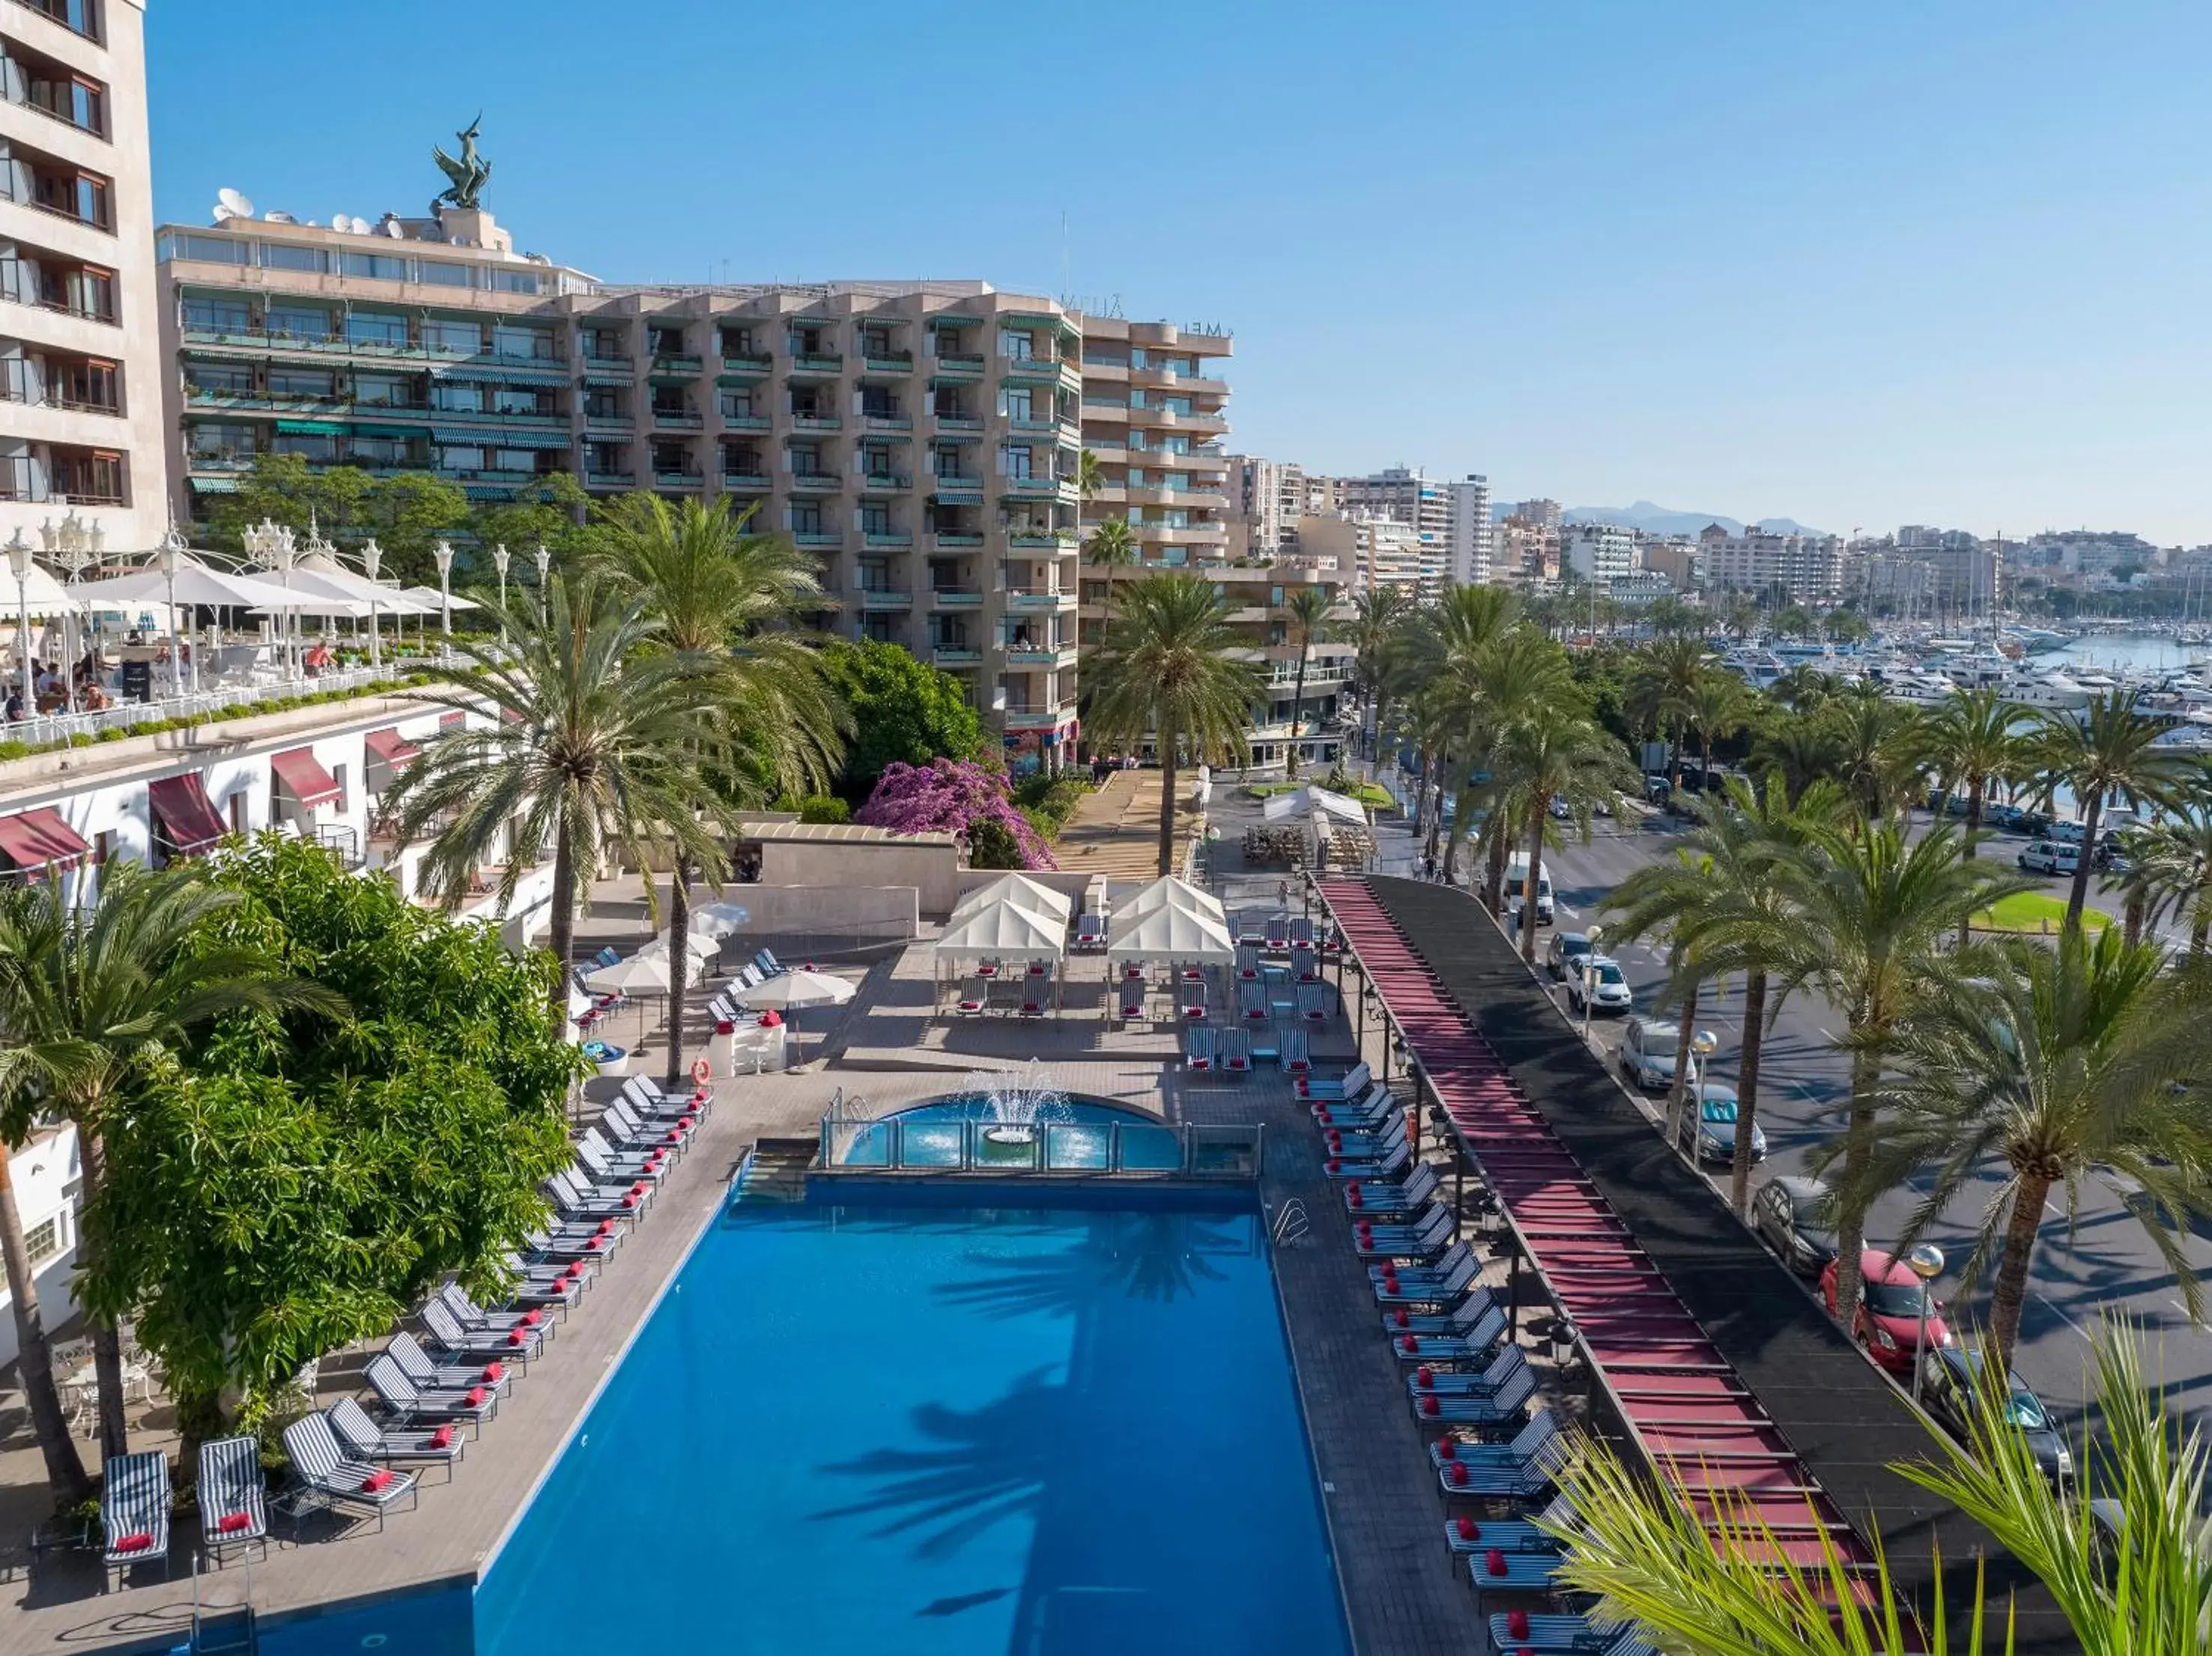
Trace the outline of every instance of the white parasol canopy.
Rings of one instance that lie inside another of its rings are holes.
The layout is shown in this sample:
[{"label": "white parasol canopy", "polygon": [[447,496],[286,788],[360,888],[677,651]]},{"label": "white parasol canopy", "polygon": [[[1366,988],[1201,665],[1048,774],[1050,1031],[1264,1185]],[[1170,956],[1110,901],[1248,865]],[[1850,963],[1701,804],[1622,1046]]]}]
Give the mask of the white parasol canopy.
[{"label": "white parasol canopy", "polygon": [[1005,873],[965,894],[952,910],[950,920],[953,925],[999,901],[1011,901],[1032,913],[1057,920],[1065,927],[1073,910],[1070,895],[1018,872]]},{"label": "white parasol canopy", "polygon": [[[719,957],[720,951],[720,941],[696,930],[685,932],[685,944],[690,958],[695,961],[710,961]],[[670,948],[670,933],[664,931],[645,944],[640,953],[654,953],[666,959]]]},{"label": "white parasol canopy", "polygon": [[1225,911],[1218,901],[1205,892],[1174,877],[1164,877],[1151,883],[1127,901],[1117,905],[1114,912],[1116,922],[1128,920],[1164,905],[1173,905],[1185,910],[1225,924]]},{"label": "white parasol canopy", "polygon": [[1065,922],[1026,908],[1011,899],[1003,899],[977,910],[946,929],[933,946],[937,961],[956,962],[985,958],[1062,959],[1066,942]]},{"label": "white parasol canopy", "polygon": [[[428,615],[440,614],[449,600],[438,589],[419,586],[402,588],[399,596],[421,606],[422,613]],[[453,593],[449,599],[451,608],[456,611],[483,607],[475,601]]]},{"label": "white parasol canopy", "polygon": [[[261,610],[287,610],[300,607],[301,594],[289,593],[274,581],[217,569],[194,559],[179,558],[175,573],[173,592],[175,604],[216,607],[240,607]],[[70,590],[70,595],[103,607],[107,603],[167,604],[171,597],[171,582],[157,565],[149,565],[114,577],[79,584]],[[0,577],[0,590],[10,584]]]},{"label": "white parasol canopy", "polygon": [[1311,813],[1339,817],[1362,827],[1369,824],[1366,810],[1358,802],[1332,791],[1310,785],[1292,792],[1272,796],[1263,804],[1265,820],[1273,822],[1297,815]]},{"label": "white parasol canopy", "polygon": [[301,559],[295,567],[295,584],[301,574],[312,576],[318,587],[349,596],[364,604],[374,604],[385,612],[398,615],[434,613],[435,605],[426,606],[396,586],[386,586],[345,567],[326,555],[316,555]]},{"label": "white parasol canopy", "polygon": [[671,988],[670,964],[666,954],[641,950],[629,957],[590,974],[584,981],[586,988],[597,993],[647,994],[667,994]]},{"label": "white parasol canopy", "polygon": [[750,912],[740,904],[719,901],[691,910],[689,925],[691,931],[702,936],[717,939],[736,934],[750,924]]},{"label": "white parasol canopy", "polygon": [[808,1006],[844,1004],[854,998],[858,986],[846,979],[801,969],[790,971],[737,992],[734,998],[738,1004],[750,1010],[805,1008]]},{"label": "white parasol canopy", "polygon": [[9,564],[0,560],[0,604],[3,604],[9,618],[19,617],[26,603],[31,614],[43,616],[72,613],[79,607],[77,600],[47,571],[33,562],[27,578],[19,583]]},{"label": "white parasol canopy", "polygon": [[1228,964],[1235,959],[1235,943],[1224,925],[1206,915],[1194,913],[1170,901],[1133,917],[1121,916],[1120,926],[1109,937],[1109,960],[1170,964]]}]

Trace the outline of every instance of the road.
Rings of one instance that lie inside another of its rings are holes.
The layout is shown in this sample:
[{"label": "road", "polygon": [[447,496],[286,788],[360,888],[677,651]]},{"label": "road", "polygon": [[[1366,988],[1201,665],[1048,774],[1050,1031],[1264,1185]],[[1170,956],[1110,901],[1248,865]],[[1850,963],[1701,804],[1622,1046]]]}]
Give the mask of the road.
[{"label": "road", "polygon": [[[2172,1271],[2117,1196],[2100,1183],[2082,1186],[2073,1225],[2068,1225],[2063,1192],[2055,1192],[2039,1243],[2014,1366],[2057,1413],[2077,1416],[2091,1390],[2088,1336],[2106,1310],[2124,1312],[2151,1335],[2153,1371],[2162,1374],[2177,1408],[2202,1421],[2212,1391],[2212,1334],[2189,1319]],[[1815,996],[1785,1001],[1764,1048],[1758,1112],[1771,1153],[1753,1180],[1802,1169],[1808,1153],[1838,1132],[1848,1089],[1846,1061],[1830,1044],[1844,1026],[1833,1007]],[[1629,873],[1665,854],[1675,837],[1654,825],[1600,823],[1589,844],[1562,846],[1549,857],[1560,926],[1576,930],[1601,917],[1607,894]],[[1711,1065],[1714,1079],[1734,1083],[1740,1049],[1741,981],[1717,1005],[1708,999],[1697,1022],[1720,1040]],[[1971,1251],[1981,1201],[1970,1191],[1954,1203],[1933,1237],[1955,1264]],[[1632,945],[1615,952],[1643,1009],[1650,1008],[1665,975],[1663,958],[1650,946]],[[1868,1221],[1869,1241],[1878,1245],[1901,1232],[1917,1200],[1903,1191],[1880,1202]],[[2212,1244],[2191,1236],[2185,1253],[2199,1276],[2212,1276]],[[1619,1039],[1620,1020],[1595,1020],[1592,1031],[1610,1060]],[[2009,863],[2021,840],[2002,836],[1984,849]],[[1961,1302],[1978,1321],[1986,1302],[1980,1294]],[[2047,888],[2063,895],[2063,882],[2051,881]]]}]

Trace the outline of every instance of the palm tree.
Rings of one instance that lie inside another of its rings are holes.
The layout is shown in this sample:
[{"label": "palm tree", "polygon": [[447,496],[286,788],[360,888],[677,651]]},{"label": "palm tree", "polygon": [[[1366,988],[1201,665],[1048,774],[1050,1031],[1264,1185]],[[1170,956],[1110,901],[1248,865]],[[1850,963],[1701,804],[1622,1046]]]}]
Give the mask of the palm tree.
[{"label": "palm tree", "polygon": [[1820,717],[1834,734],[1840,758],[1836,777],[1868,818],[1886,816],[1903,810],[1917,794],[1921,771],[1917,718],[1913,709],[1870,689],[1838,697],[1822,708]]},{"label": "palm tree", "polygon": [[2187,919],[2190,953],[2201,957],[2206,951],[2208,932],[2212,932],[2212,792],[2202,778],[2207,767],[2200,760],[2197,775],[2174,808],[2160,820],[2125,836],[2126,847],[2136,867],[2122,883],[2128,888],[2140,886],[2146,896],[2146,923],[2153,923],[2166,911]]},{"label": "palm tree", "polygon": [[1075,481],[1080,498],[1086,502],[1096,497],[1105,485],[1103,470],[1095,452],[1085,446],[1079,452],[1075,474]]},{"label": "palm tree", "polygon": [[[2164,976],[2162,950],[2128,942],[2109,927],[2090,939],[2078,928],[2062,931],[2055,947],[2021,938],[1990,943],[1960,957],[1952,992],[1930,996],[1900,1022],[1892,1050],[1894,1076],[1883,1094],[1886,1129],[1862,1171],[1869,1198],[1932,1168],[1932,1179],[1898,1247],[1910,1247],[1966,1187],[1974,1186],[1983,1224],[1961,1275],[1969,1285],[1996,1265],[1987,1331],[1990,1362],[2002,1372],[2010,1362],[2047,1201],[2055,1186],[2065,1189],[2070,1227],[2080,1185],[2108,1169],[2137,1183],[2151,1199],[2127,1204],[2175,1274],[2192,1317],[2197,1313],[2198,1286],[2183,1248],[2190,1216],[2212,1211],[2212,1097],[2184,1083],[2212,1060],[2212,983],[2199,974]],[[2007,1174],[1994,1192],[1983,1187],[1993,1161]]]},{"label": "palm tree", "polygon": [[[1607,907],[1619,916],[1608,934],[1613,944],[1661,936],[1670,941],[1668,996],[1679,1005],[1674,1071],[1668,1100],[1667,1135],[1669,1144],[1679,1144],[1684,1101],[1687,1094],[1695,1025],[1708,970],[1700,942],[1710,913],[1723,895],[1707,857],[1685,842],[1677,845],[1671,857],[1638,869],[1613,889]],[[1711,810],[1711,795],[1698,801],[1700,815]],[[1739,1126],[1739,1136],[1748,1140],[1748,1128]]]},{"label": "palm tree", "polygon": [[[509,644],[503,652],[462,644],[464,664],[425,670],[438,688],[417,693],[422,699],[461,713],[491,713],[489,725],[458,724],[431,737],[388,797],[386,807],[403,846],[428,835],[425,887],[457,907],[484,866],[504,862],[496,894],[510,904],[524,870],[549,843],[554,854],[549,942],[561,968],[550,990],[551,1017],[566,1021],[575,915],[589,907],[589,883],[607,851],[643,870],[657,846],[712,879],[720,878],[725,856],[713,828],[728,810],[709,775],[732,756],[726,719],[709,693],[710,678],[693,654],[669,650],[666,626],[649,615],[647,597],[629,596],[589,571],[556,577],[503,611],[491,605]],[[644,895],[656,930],[660,919],[656,887],[647,878]]]},{"label": "palm tree", "polygon": [[1698,683],[1708,671],[1704,640],[1682,635],[1657,638],[1638,652],[1630,674],[1626,701],[1632,716],[1639,723],[1660,729],[1668,737],[1669,788],[1680,788],[1680,735],[1689,723]]},{"label": "palm tree", "polygon": [[1747,639],[1758,628],[1759,616],[1757,602],[1748,593],[1739,591],[1731,593],[1722,613],[1723,625],[1729,634],[1739,640]]},{"label": "palm tree", "polygon": [[2036,798],[2040,809],[2050,809],[2058,786],[2069,786],[2084,815],[2082,851],[2073,879],[2064,923],[2070,929],[2081,925],[2105,804],[2116,796],[2134,808],[2166,800],[2183,773],[2180,756],[2157,745],[2167,722],[2142,713],[2137,690],[2117,690],[2096,695],[2081,712],[2045,711],[2029,742],[2029,761],[2040,778]]},{"label": "palm tree", "polygon": [[[1097,525],[1080,548],[1084,562],[1106,572],[1106,585],[1100,631],[1110,625],[1114,614],[1118,569],[1141,562],[1141,548],[1126,519],[1116,515]],[[1077,679],[1079,702],[1085,693],[1089,676],[1083,659],[1081,625],[1079,620]]]},{"label": "palm tree", "polygon": [[[608,512],[599,557],[615,590],[641,601],[662,630],[658,646],[676,652],[698,671],[697,691],[713,707],[747,762],[722,767],[715,777],[726,804],[762,806],[779,791],[802,795],[825,790],[835,773],[848,722],[822,669],[822,658],[790,625],[828,605],[816,563],[786,536],[747,533],[754,507],[733,513],[726,499],[671,504],[641,492],[623,497]],[[663,1084],[672,1091],[680,1084],[690,961],[685,949],[670,949],[669,1031]],[[670,927],[674,940],[689,930],[690,867],[678,857],[671,870]]]},{"label": "palm tree", "polygon": [[1389,701],[1406,688],[1401,664],[1407,655],[1416,605],[1411,592],[1403,585],[1387,584],[1358,594],[1352,599],[1353,615],[1345,631],[1354,647],[1353,672],[1364,701],[1372,737],[1370,753],[1380,755]]},{"label": "palm tree", "polygon": [[1444,792],[1455,792],[1457,804],[1443,852],[1448,878],[1473,810],[1474,792],[1468,780],[1498,729],[1496,686],[1489,678],[1491,646],[1513,632],[1517,606],[1512,593],[1501,587],[1462,585],[1451,588],[1424,614],[1418,649],[1418,672],[1425,682],[1424,701],[1432,735],[1439,810]]},{"label": "palm tree", "polygon": [[1121,611],[1109,624],[1096,664],[1099,682],[1094,714],[1102,731],[1133,741],[1152,729],[1164,776],[1159,825],[1158,872],[1164,877],[1174,872],[1176,787],[1179,759],[1185,746],[1197,761],[1226,755],[1241,762],[1249,753],[1245,730],[1264,687],[1254,665],[1231,655],[1240,643],[1212,584],[1195,576],[1162,573],[1132,584],[1123,595]]},{"label": "palm tree", "polygon": [[1822,779],[1834,776],[1843,766],[1843,754],[1839,737],[1826,721],[1801,713],[1784,713],[1770,718],[1753,742],[1750,765],[1756,774],[1779,776],[1788,796],[1796,798]]},{"label": "palm tree", "polygon": [[[276,973],[257,953],[239,948],[210,948],[199,936],[208,922],[243,899],[210,884],[192,864],[155,874],[116,862],[102,869],[96,898],[89,907],[76,907],[52,881],[0,890],[0,1136],[11,1146],[24,1142],[36,1114],[62,1115],[77,1126],[87,1211],[97,1209],[106,1181],[106,1125],[153,1065],[212,1019],[234,1010],[307,1005],[342,1016],[344,1004],[329,992]],[[0,1234],[6,1242],[26,1385],[52,1482],[60,1496],[81,1491],[84,1475],[64,1429],[58,1444],[47,1442],[48,1408],[58,1428],[49,1347],[38,1324],[35,1284],[25,1258],[20,1287],[15,1277],[23,1241],[9,1201]],[[127,1453],[120,1348],[113,1321],[94,1318],[92,1331],[104,1454]],[[89,1225],[84,1246],[96,1246],[97,1225]]]},{"label": "palm tree", "polygon": [[1926,996],[1954,980],[1949,961],[1938,951],[1968,915],[2024,884],[1966,858],[1957,831],[1941,821],[1916,840],[1908,836],[1901,822],[1889,817],[1871,822],[1806,823],[1804,845],[1780,864],[1788,899],[1799,920],[1780,941],[1774,975],[1786,994],[1809,985],[1821,989],[1843,1014],[1850,1061],[1850,1095],[1840,1154],[1844,1173],[1838,1194],[1837,1311],[1847,1327],[1855,1320],[1860,1286],[1859,1261],[1868,1204],[1864,1170],[1871,1155],[1888,1050],[1900,1021]]},{"label": "palm tree", "polygon": [[1814,710],[1838,696],[1843,686],[1836,677],[1802,662],[1777,677],[1768,692],[1778,701],[1795,713],[1804,713]]},{"label": "palm tree", "polygon": [[[2203,1434],[2179,1418],[2146,1374],[2139,1335],[2115,1322],[2095,1338],[2098,1435],[2080,1445],[2081,1483],[2112,1503],[2101,1512],[2045,1477],[2024,1434],[2011,1426],[2004,1372],[1981,1369],[1983,1406],[1970,1411],[1971,1441],[1962,1444],[1930,1429],[1931,1457],[1893,1470],[1979,1524],[2049,1591],[2085,1656],[2141,1656],[2203,1648],[2205,1605],[2212,1600],[2212,1552],[2198,1505],[2212,1467]],[[1871,1579],[1827,1543],[1813,1563],[1790,1562],[1794,1550],[1748,1503],[1701,1502],[1701,1512],[1666,1483],[1648,1478],[1592,1439],[1575,1445],[1556,1481],[1574,1516],[1555,1530],[1564,1542],[1559,1584],[1598,1596],[1601,1620],[1636,1623],[1646,1641],[1680,1656],[1902,1656],[1930,1649],[1978,1653],[2005,1648],[2012,1627],[2008,1610],[1975,1595],[1965,1604],[1942,1598],[1947,1568],[1934,1571],[1935,1598],[1915,1610],[1893,1578],[1882,1537],[1870,1536],[1878,1564]]]},{"label": "palm tree", "polygon": [[1743,728],[1749,703],[1744,684],[1732,671],[1708,670],[1699,675],[1687,704],[1685,723],[1700,739],[1702,772],[1710,776],[1715,739],[1724,739]]},{"label": "palm tree", "polygon": [[[1938,784],[1947,794],[1964,790],[1966,800],[1965,855],[1973,858],[1990,786],[2002,786],[2019,772],[2023,748],[2018,730],[2023,713],[2016,705],[2007,702],[1995,688],[1960,689],[1920,722],[1921,750]],[[1963,947],[1967,937],[1962,930],[1959,941]]]},{"label": "palm tree", "polygon": [[1295,644],[1299,651],[1287,761],[1287,777],[1293,781],[1297,775],[1305,682],[1312,645],[1326,637],[1334,597],[1332,590],[1325,585],[1309,583],[1293,587],[1285,596],[1283,609],[1287,641]]},{"label": "palm tree", "polygon": [[1544,708],[1574,705],[1575,693],[1571,667],[1564,647],[1547,635],[1525,625],[1515,626],[1494,640],[1444,682],[1452,688],[1450,704],[1466,750],[1462,768],[1460,801],[1445,860],[1448,873],[1455,861],[1456,849],[1469,830],[1476,800],[1488,800],[1492,810],[1485,828],[1486,896],[1493,913],[1502,912],[1503,887],[1513,827],[1519,812],[1506,787],[1498,749],[1504,731],[1516,720]]},{"label": "palm tree", "polygon": [[1507,728],[1498,750],[1498,766],[1514,800],[1516,813],[1527,822],[1528,865],[1524,882],[1521,949],[1524,961],[1534,964],[1543,846],[1555,802],[1565,803],[1578,829],[1587,839],[1591,807],[1616,796],[1628,766],[1618,742],[1571,701],[1562,698],[1537,705]]}]

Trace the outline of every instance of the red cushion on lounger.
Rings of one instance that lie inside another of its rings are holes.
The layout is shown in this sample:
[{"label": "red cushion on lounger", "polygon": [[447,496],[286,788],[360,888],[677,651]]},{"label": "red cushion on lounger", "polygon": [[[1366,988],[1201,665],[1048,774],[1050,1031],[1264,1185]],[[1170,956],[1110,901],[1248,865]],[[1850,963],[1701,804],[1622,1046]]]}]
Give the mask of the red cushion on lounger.
[{"label": "red cushion on lounger", "polygon": [[362,1482],[361,1489],[363,1493],[375,1493],[380,1491],[393,1483],[396,1475],[388,1469],[378,1469]]},{"label": "red cushion on lounger", "polygon": [[1409,1327],[1410,1317],[1408,1312],[1401,1308],[1393,1313],[1395,1325],[1401,1328]]},{"label": "red cushion on lounger", "polygon": [[520,1348],[528,1343],[529,1337],[528,1331],[518,1327],[508,1333],[506,1343],[511,1347]]},{"label": "red cushion on lounger", "polygon": [[640,1204],[641,1197],[635,1191],[624,1195],[621,1199],[621,1205],[626,1209],[634,1209]]},{"label": "red cushion on lounger", "polygon": [[504,1364],[495,1360],[484,1366],[480,1379],[486,1384],[496,1384],[504,1376]]},{"label": "red cushion on lounger", "polygon": [[1469,1482],[1469,1475],[1467,1466],[1454,1460],[1446,1468],[1447,1481],[1454,1487],[1463,1487]]},{"label": "red cushion on lounger", "polygon": [[1421,1413],[1426,1416],[1433,1417],[1440,1415],[1440,1404],[1438,1398],[1431,1392],[1422,1395],[1420,1401]]},{"label": "red cushion on lounger", "polygon": [[219,1534],[233,1534],[252,1528],[255,1520],[251,1513],[242,1512],[226,1514],[218,1520],[216,1528]]},{"label": "red cushion on lounger", "polygon": [[1446,1437],[1438,1441],[1436,1447],[1438,1456],[1446,1462],[1455,1460],[1456,1453],[1456,1439]]},{"label": "red cushion on lounger", "polygon": [[542,1309],[532,1308],[522,1314],[521,1320],[524,1325],[532,1327],[536,1326],[543,1321],[544,1314]]},{"label": "red cushion on lounger", "polygon": [[1416,1384],[1424,1390],[1432,1389],[1434,1386],[1434,1370],[1425,1363],[1416,1369]]},{"label": "red cushion on lounger", "polygon": [[1462,1515],[1455,1520],[1455,1530],[1460,1540],[1471,1542],[1477,1538],[1479,1532],[1478,1526],[1471,1518]]},{"label": "red cushion on lounger", "polygon": [[684,1131],[680,1128],[667,1132],[664,1141],[666,1144],[676,1144],[680,1143],[684,1137]]},{"label": "red cushion on lounger", "polygon": [[1485,1566],[1487,1574],[1492,1577],[1504,1577],[1508,1573],[1508,1567],[1503,1550],[1494,1547],[1488,1550],[1486,1555]]},{"label": "red cushion on lounger", "polygon": [[477,1386],[471,1388],[465,1395],[465,1402],[471,1407],[481,1406],[487,1399],[489,1394],[484,1386]]},{"label": "red cushion on lounger", "polygon": [[440,1425],[432,1435],[429,1442],[431,1448],[442,1449],[451,1446],[454,1438],[454,1428],[451,1423]]},{"label": "red cushion on lounger", "polygon": [[1409,1354],[1417,1353],[1419,1349],[1419,1338],[1413,1334],[1407,1333],[1401,1338],[1400,1344],[1402,1350]]},{"label": "red cushion on lounger", "polygon": [[1526,1609],[1516,1608],[1507,1611],[1507,1627],[1510,1636],[1516,1640],[1527,1638],[1529,1629],[1529,1617]]},{"label": "red cushion on lounger", "polygon": [[611,1217],[602,1219],[597,1228],[596,1234],[601,1237],[614,1231],[616,1222]]},{"label": "red cushion on lounger", "polygon": [[137,1551],[153,1546],[153,1537],[148,1532],[135,1532],[118,1538],[111,1550],[119,1552]]},{"label": "red cushion on lounger", "polygon": [[641,1180],[633,1184],[629,1193],[634,1196],[641,1196],[648,1192],[650,1188],[649,1181]]},{"label": "red cushion on lounger", "polygon": [[1328,1174],[1334,1175],[1339,1174],[1341,1170],[1341,1162],[1334,1158],[1326,1162],[1326,1169]]}]

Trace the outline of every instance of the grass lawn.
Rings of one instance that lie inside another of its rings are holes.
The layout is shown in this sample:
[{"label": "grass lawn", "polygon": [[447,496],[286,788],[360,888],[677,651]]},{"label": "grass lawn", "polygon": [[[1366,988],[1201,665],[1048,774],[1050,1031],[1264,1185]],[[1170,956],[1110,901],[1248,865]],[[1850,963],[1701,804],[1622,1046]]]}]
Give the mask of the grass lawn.
[{"label": "grass lawn", "polygon": [[[1387,790],[1373,783],[1359,782],[1342,791],[1345,796],[1375,809],[1386,810],[1393,808],[1395,803]],[[1248,785],[1245,791],[1250,798],[1262,799],[1292,792],[1309,784],[1304,782],[1294,783]],[[1325,781],[1313,785],[1326,787]]]},{"label": "grass lawn", "polygon": [[[2067,901],[2039,891],[2009,895],[1973,917],[1972,925],[1976,929],[2007,932],[2039,934],[2047,931],[2055,935],[2063,922]],[[2084,909],[2083,919],[2086,929],[2097,930],[2111,925],[2111,915],[2093,907]]]}]

